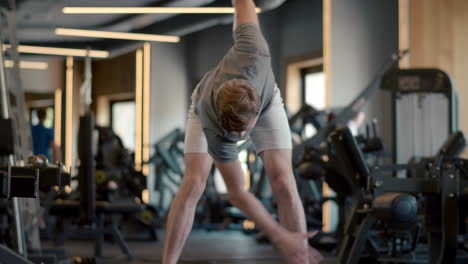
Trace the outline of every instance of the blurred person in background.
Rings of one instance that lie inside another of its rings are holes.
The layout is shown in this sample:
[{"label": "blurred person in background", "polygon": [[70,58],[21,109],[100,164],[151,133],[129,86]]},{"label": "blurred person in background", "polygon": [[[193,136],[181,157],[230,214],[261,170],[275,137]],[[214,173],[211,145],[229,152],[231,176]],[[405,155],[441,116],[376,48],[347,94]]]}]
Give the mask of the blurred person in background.
[{"label": "blurred person in background", "polygon": [[54,132],[52,128],[48,128],[43,125],[46,119],[46,109],[37,109],[37,116],[40,122],[36,125],[32,126],[32,130],[33,152],[35,156],[41,154],[47,157],[50,162],[57,162],[61,160],[61,156],[59,147],[55,145],[54,138]]}]

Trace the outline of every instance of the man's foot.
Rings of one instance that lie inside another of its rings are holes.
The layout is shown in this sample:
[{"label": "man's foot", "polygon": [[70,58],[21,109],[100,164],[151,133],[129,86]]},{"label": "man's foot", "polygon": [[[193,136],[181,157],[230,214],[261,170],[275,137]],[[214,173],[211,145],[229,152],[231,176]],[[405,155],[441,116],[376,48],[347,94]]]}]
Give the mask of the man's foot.
[{"label": "man's foot", "polygon": [[314,248],[309,246],[308,249],[308,254],[309,264],[319,264],[324,258],[319,251]]},{"label": "man's foot", "polygon": [[[308,234],[287,232],[286,233],[276,239],[275,239],[274,243],[280,252],[285,258],[288,264],[305,264],[309,263],[309,253],[307,239],[312,237],[318,232],[306,233]],[[315,264],[320,262],[312,262]]]}]

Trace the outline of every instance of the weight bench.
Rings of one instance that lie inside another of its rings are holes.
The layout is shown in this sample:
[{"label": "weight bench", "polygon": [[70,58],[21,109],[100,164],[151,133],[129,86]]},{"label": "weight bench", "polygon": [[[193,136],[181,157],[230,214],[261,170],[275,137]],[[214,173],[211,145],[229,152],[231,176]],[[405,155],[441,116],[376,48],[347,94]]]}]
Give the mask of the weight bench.
[{"label": "weight bench", "polygon": [[[88,114],[80,118],[80,127],[78,135],[78,152],[81,163],[78,176],[79,182],[79,190],[81,195],[79,201],[57,201],[52,204],[50,208],[50,215],[65,217],[79,217],[80,224],[92,226],[91,230],[96,239],[95,250],[95,255],[98,257],[102,256],[102,247],[105,235],[111,235],[119,245],[123,253],[124,253],[130,261],[133,257],[118,227],[115,216],[122,215],[135,214],[144,211],[144,205],[129,203],[111,203],[103,201],[96,201],[95,161],[94,158],[93,144],[94,118],[92,114]],[[67,231],[62,234],[67,237]]]},{"label": "weight bench", "polygon": [[[130,261],[133,257],[124,238],[119,229],[117,221],[115,221],[115,216],[122,215],[136,214],[144,210],[144,206],[138,204],[112,203],[101,201],[96,201],[95,208],[96,219],[93,221],[94,223],[92,230],[95,235],[95,257],[102,257],[102,249],[104,242],[104,237],[109,234],[118,244],[123,254],[124,254]],[[81,217],[81,206],[80,201],[70,201],[64,200],[54,202],[51,207],[49,213],[51,215],[63,217]],[[70,232],[65,228],[63,235],[59,240],[60,243]]]},{"label": "weight bench", "polygon": [[340,263],[358,263],[363,251],[368,243],[368,232],[375,222],[379,219],[394,223],[410,223],[416,219],[418,209],[416,199],[411,195],[402,193],[392,192],[384,193],[378,196],[373,193],[374,184],[370,169],[367,164],[356,140],[346,126],[338,129],[330,135],[328,142],[330,160],[335,168],[336,174],[327,175],[326,178],[332,188],[336,188],[338,194],[352,197],[354,201],[349,211],[349,215],[346,220],[341,241],[338,248],[338,258]]}]

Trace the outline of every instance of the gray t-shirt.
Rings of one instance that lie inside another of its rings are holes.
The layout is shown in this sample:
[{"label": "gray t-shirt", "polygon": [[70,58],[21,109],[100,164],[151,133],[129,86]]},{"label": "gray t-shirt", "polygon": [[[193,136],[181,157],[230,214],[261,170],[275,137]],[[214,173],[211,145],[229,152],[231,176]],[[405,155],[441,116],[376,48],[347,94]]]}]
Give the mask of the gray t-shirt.
[{"label": "gray t-shirt", "polygon": [[221,126],[217,118],[215,106],[216,98],[216,91],[221,87],[224,82],[234,79],[247,79],[257,90],[261,100],[261,109],[259,117],[269,108],[274,94],[275,81],[271,65],[271,60],[268,45],[265,40],[258,25],[251,23],[244,23],[237,27],[234,33],[234,38],[235,44],[217,66],[206,74],[201,81],[198,87],[198,93],[195,111],[198,115],[201,121],[204,133],[207,139],[208,145],[208,153],[216,160],[222,162],[231,162],[238,158],[237,142],[248,138],[252,130],[249,131],[241,138],[234,132],[224,130]]}]

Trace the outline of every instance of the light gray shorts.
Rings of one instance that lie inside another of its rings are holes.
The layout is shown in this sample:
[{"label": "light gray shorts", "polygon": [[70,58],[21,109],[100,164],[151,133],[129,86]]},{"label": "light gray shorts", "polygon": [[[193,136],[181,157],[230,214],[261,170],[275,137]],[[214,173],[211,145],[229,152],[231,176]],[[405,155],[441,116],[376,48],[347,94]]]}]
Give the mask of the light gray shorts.
[{"label": "light gray shorts", "polygon": [[[288,120],[279,88],[276,87],[272,103],[269,110],[259,118],[250,136],[251,139],[257,153],[260,153],[266,150],[279,149],[292,149],[292,140]],[[206,138],[203,132],[202,125],[198,115],[194,112],[196,103],[196,99],[197,89],[191,96],[192,102],[189,110],[185,136],[185,146],[184,153],[208,153],[208,147]]]}]

